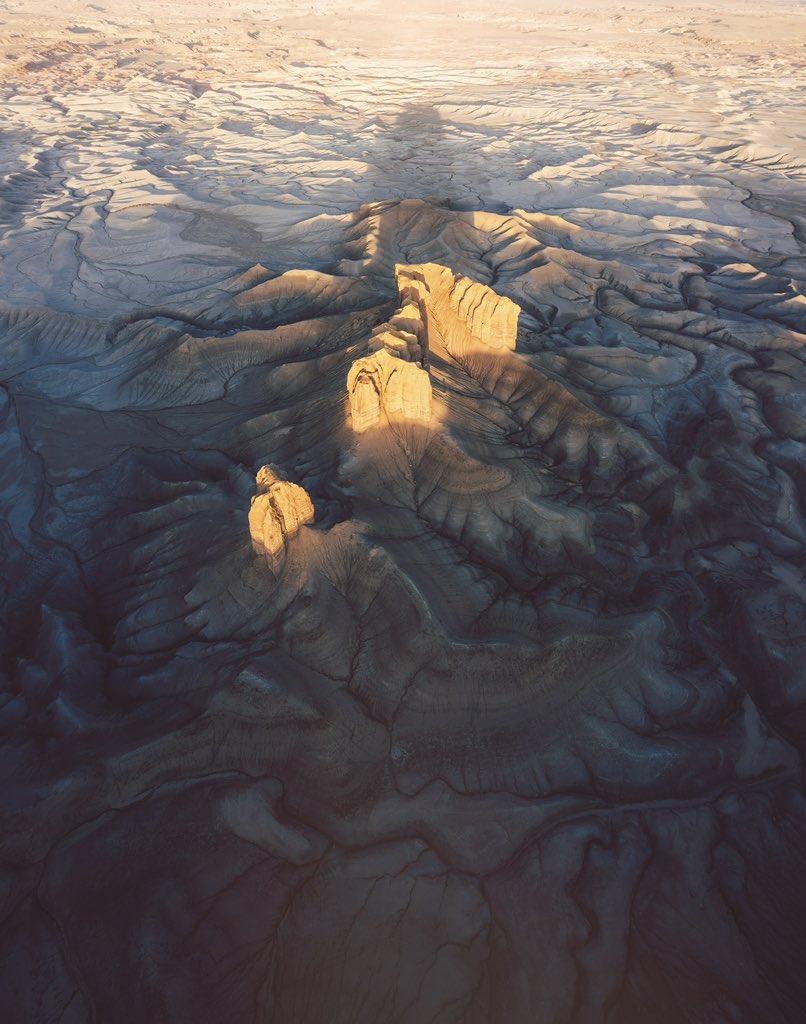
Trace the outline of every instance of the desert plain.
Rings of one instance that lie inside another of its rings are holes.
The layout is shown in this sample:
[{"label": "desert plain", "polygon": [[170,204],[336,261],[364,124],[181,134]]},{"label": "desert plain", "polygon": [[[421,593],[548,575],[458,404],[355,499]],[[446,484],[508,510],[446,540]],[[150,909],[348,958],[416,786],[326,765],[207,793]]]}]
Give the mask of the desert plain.
[{"label": "desert plain", "polygon": [[0,30],[0,1020],[24,1024],[798,1024],[806,1011],[806,613],[806,4],[506,0],[249,2],[1,0]]}]

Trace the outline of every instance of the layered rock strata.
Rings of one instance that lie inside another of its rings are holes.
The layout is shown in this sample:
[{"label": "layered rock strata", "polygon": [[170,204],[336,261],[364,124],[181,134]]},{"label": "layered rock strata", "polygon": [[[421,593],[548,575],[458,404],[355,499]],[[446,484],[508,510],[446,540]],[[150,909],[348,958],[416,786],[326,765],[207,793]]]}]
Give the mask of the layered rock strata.
[{"label": "layered rock strata", "polygon": [[259,471],[256,478],[257,493],[252,499],[249,515],[249,526],[254,550],[258,553],[276,557],[284,550],[288,540],[296,534],[302,526],[314,520],[314,509],[310,497],[303,487],[280,478],[272,467],[264,466]]},{"label": "layered rock strata", "polygon": [[398,265],[395,272],[401,306],[390,319],[373,330],[369,345],[369,354],[354,363],[348,376],[348,388],[353,429],[359,433],[379,424],[386,418],[429,422],[431,418],[431,385],[428,369],[430,347],[456,355],[480,348],[514,350],[520,306],[487,287],[435,263]]},{"label": "layered rock strata", "polygon": [[401,306],[389,320],[374,329],[368,345],[370,354],[356,361],[351,368],[347,380],[353,429],[360,433],[388,419],[401,418],[429,423],[431,416],[431,384],[428,372],[428,343],[427,328],[419,303],[408,301],[401,293]]},{"label": "layered rock strata", "polygon": [[397,265],[396,278],[401,299],[407,303],[407,307],[416,307],[425,321],[430,346],[441,343],[454,355],[480,348],[515,350],[520,306],[488,287],[436,263],[425,263],[414,265]]},{"label": "layered rock strata", "polygon": [[418,364],[401,360],[387,349],[381,349],[376,353],[355,362],[348,376],[348,386],[353,429],[360,433],[381,423],[384,418],[412,420],[429,423],[431,416],[431,383],[427,372]]}]

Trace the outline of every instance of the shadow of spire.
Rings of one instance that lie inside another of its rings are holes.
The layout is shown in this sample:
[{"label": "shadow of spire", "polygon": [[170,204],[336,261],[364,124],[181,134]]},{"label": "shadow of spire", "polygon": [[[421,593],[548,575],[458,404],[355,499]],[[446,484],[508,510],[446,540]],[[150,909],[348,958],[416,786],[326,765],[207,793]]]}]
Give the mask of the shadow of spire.
[{"label": "shadow of spire", "polygon": [[394,199],[419,199],[456,210],[480,209],[482,202],[480,195],[468,185],[462,172],[468,157],[468,141],[462,138],[459,129],[446,123],[433,103],[411,103],[394,115],[379,115],[375,121],[382,130],[365,153],[366,162],[378,170],[376,201]]}]

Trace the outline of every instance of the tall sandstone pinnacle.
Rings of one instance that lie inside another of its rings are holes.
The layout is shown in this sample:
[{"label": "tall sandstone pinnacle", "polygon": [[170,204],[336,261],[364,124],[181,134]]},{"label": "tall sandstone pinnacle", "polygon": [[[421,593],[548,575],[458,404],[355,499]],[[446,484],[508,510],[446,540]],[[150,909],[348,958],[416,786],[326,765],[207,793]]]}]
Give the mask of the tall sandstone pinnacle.
[{"label": "tall sandstone pinnacle", "polygon": [[259,471],[256,478],[257,493],[252,499],[249,515],[249,524],[253,547],[256,552],[275,558],[283,551],[288,540],[297,533],[302,526],[314,520],[314,509],[310,497],[303,487],[284,480],[269,466],[264,466]]},{"label": "tall sandstone pinnacle", "polygon": [[478,348],[514,350],[520,309],[515,303],[484,286],[436,263],[397,265],[396,273],[400,307],[388,321],[375,329],[369,343],[369,354],[354,362],[347,381],[353,430],[360,433],[387,421],[399,419],[431,422],[431,383],[428,371],[430,351],[445,356],[460,356]]}]

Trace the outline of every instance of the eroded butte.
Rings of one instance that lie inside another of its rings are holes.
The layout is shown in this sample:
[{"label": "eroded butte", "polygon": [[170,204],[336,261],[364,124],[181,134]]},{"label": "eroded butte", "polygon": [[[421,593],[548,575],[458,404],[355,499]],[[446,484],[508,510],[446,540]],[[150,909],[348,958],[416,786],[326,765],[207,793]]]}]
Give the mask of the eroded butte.
[{"label": "eroded butte", "polygon": [[249,529],[255,551],[273,558],[284,551],[290,539],[298,533],[301,527],[314,521],[314,509],[309,496],[303,488],[296,484],[283,480],[272,467],[264,466],[259,471],[256,478],[257,494],[252,498],[249,513]]},{"label": "eroded butte", "polygon": [[0,1007],[4,1023],[123,1024],[800,1024],[806,1003],[805,942],[806,560],[806,187],[804,11],[797,3],[672,5],[597,2],[407,3],[232,4],[7,1],[2,5],[0,203],[0,728],[2,732]]},{"label": "eroded butte", "polygon": [[437,358],[452,359],[486,347],[512,350],[515,346],[519,306],[487,287],[438,265],[429,263],[415,266],[397,265],[395,274],[400,306],[389,320],[373,329],[369,345],[370,354],[356,361],[351,367],[347,381],[352,427],[359,434],[371,427],[396,420],[430,423],[432,419],[432,390],[428,370],[431,350]]}]

